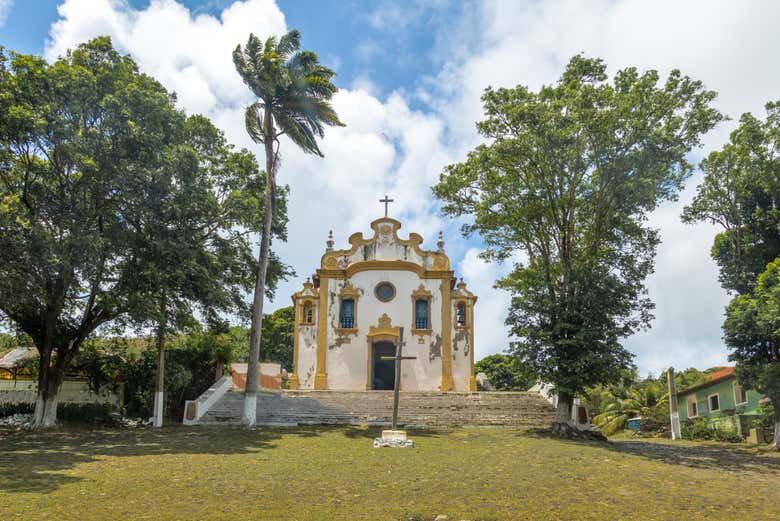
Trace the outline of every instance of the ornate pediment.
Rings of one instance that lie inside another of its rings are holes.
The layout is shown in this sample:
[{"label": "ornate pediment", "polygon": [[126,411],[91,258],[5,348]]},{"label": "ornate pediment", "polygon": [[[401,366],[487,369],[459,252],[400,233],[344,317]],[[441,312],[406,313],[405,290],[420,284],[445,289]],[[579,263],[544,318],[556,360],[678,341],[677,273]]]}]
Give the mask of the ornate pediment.
[{"label": "ornate pediment", "polygon": [[368,336],[373,337],[382,336],[396,338],[400,337],[400,328],[392,326],[391,318],[385,313],[378,318],[377,326],[370,326]]},{"label": "ornate pediment", "polygon": [[362,233],[355,233],[349,237],[350,249],[331,250],[332,242],[329,238],[328,248],[321,260],[321,269],[333,276],[344,276],[349,277],[356,272],[368,270],[395,269],[414,271],[423,276],[424,274],[436,276],[450,270],[450,261],[443,249],[443,241],[439,240],[439,251],[422,250],[423,237],[418,234],[410,232],[408,240],[399,238],[398,231],[401,227],[401,222],[385,216],[372,222],[371,227],[375,234],[369,238],[365,238]]}]

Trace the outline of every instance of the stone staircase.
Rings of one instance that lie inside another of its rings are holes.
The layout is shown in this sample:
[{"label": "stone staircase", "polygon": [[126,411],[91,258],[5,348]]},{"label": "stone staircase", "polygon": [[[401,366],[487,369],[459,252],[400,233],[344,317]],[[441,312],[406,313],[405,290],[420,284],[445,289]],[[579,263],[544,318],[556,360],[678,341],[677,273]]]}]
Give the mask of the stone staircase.
[{"label": "stone staircase", "polygon": [[[480,392],[476,393],[402,392],[400,394],[399,424],[409,427],[430,427],[476,425],[498,425],[528,427],[540,427],[549,424],[554,416],[554,408],[536,392]],[[257,409],[257,421],[258,425],[281,426],[293,426],[305,424],[334,424],[389,425],[392,417],[393,391],[315,391],[285,390],[271,392],[263,391],[258,394]],[[239,425],[243,404],[243,392],[229,391],[202,416],[198,423],[202,425]]]}]

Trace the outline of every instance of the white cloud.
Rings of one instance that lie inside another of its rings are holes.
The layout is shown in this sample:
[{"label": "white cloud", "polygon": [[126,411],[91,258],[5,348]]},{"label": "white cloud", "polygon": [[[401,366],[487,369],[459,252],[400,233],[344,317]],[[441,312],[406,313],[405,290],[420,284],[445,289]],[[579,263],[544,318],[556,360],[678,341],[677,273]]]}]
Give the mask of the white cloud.
[{"label": "white cloud", "polygon": [[[433,248],[437,230],[444,228],[448,251],[478,297],[476,343],[478,357],[504,350],[507,344],[504,324],[509,296],[491,286],[509,267],[483,264],[472,244],[457,240],[456,223],[440,218],[429,188],[437,179],[443,165],[458,160],[479,140],[473,123],[481,118],[480,94],[486,85],[511,86],[521,83],[533,88],[555,81],[570,56],[579,52],[604,58],[612,71],[630,65],[667,71],[676,67],[720,92],[717,107],[734,117],[745,111],[761,112],[762,105],[780,93],[780,34],[772,25],[780,13],[780,4],[773,2],[627,2],[565,0],[558,2],[487,2],[463,11],[463,20],[449,22],[434,37],[436,55],[450,57],[433,77],[420,80],[415,95],[430,107],[428,111],[414,110],[401,92],[379,97],[370,76],[362,76],[336,95],[333,102],[347,128],[328,129],[322,146],[326,159],[305,156],[285,142],[280,181],[292,185],[289,242],[275,247],[299,273],[299,278],[282,286],[272,307],[288,304],[289,295],[317,265],[330,227],[340,248],[353,231],[368,231],[368,222],[382,214],[377,199],[386,192],[396,199],[390,214],[402,218],[405,232],[420,232]],[[259,35],[280,34],[286,30],[284,15],[272,0],[236,1],[217,16],[196,14],[173,0],[152,0],[147,7],[137,10],[122,0],[67,0],[59,7],[60,19],[52,25],[45,55],[51,59],[90,37],[108,33],[121,50],[131,53],[141,68],[177,92],[182,108],[208,115],[234,143],[254,148],[244,132],[242,110],[251,97],[233,68],[230,52],[252,32]],[[664,242],[659,251],[656,273],[647,282],[657,306],[654,329],[631,339],[626,345],[636,354],[641,371],[658,371],[667,365],[702,367],[726,361],[719,330],[726,297],[717,284],[717,271],[708,254],[715,230],[708,226],[682,226],[678,218],[683,202],[691,197],[696,185],[692,181],[678,203],[667,203],[653,215],[652,223],[660,228]],[[723,142],[731,125],[723,125],[705,140],[709,148]],[[373,23],[392,22],[399,13],[378,10]],[[402,30],[404,18],[383,27]],[[370,44],[361,52],[373,53]]]},{"label": "white cloud", "polygon": [[0,0],[0,27],[2,27],[5,23],[14,3],[14,0]]},{"label": "white cloud", "polygon": [[[275,245],[283,259],[295,268],[300,277],[281,286],[271,309],[288,304],[290,294],[298,289],[303,279],[317,267],[329,229],[333,229],[337,247],[345,247],[347,236],[356,231],[368,232],[370,221],[382,215],[378,199],[387,192],[397,201],[391,207],[391,215],[404,219],[403,233],[418,232],[432,245],[443,222],[436,215],[429,191],[442,167],[453,159],[442,144],[443,124],[435,115],[412,110],[403,96],[392,94],[382,101],[374,95],[375,86],[366,78],[355,82],[352,89],[342,89],[334,97],[333,104],[346,127],[328,129],[321,146],[326,157],[322,159],[304,155],[288,142],[283,143],[280,182],[292,185],[288,243]],[[250,32],[263,36],[286,31],[284,16],[272,1],[252,0],[234,3],[218,16],[196,15],[174,0],[153,0],[148,7],[139,10],[117,0],[67,0],[59,7],[60,19],[52,25],[45,53],[48,59],[53,59],[75,45],[97,35],[109,34],[119,49],[132,55],[142,70],[156,77],[168,88],[177,92],[179,104],[189,112],[205,113],[223,130],[231,142],[257,150],[246,134],[243,124],[243,107],[252,99],[233,67],[231,54],[236,44],[245,42]]]},{"label": "white cloud", "polygon": [[[448,144],[458,159],[478,141],[472,124],[482,116],[479,98],[485,86],[513,86],[520,83],[534,88],[556,81],[570,56],[578,53],[605,58],[611,72],[626,66],[657,69],[664,74],[675,67],[720,93],[715,106],[736,120],[742,112],[763,113],[763,103],[780,97],[780,35],[772,26],[780,15],[780,4],[769,1],[749,3],[701,1],[614,2],[606,0],[587,2],[565,0],[558,2],[523,2],[495,1],[482,3],[478,12],[472,14],[472,30],[478,33],[476,50],[465,50],[458,42],[471,40],[465,34],[452,39],[452,58],[435,77],[423,83],[419,98],[432,105],[442,118],[451,140]],[[707,225],[685,226],[678,219],[684,203],[692,197],[700,177],[693,177],[678,203],[667,203],[651,216],[651,224],[660,229],[664,241],[659,250],[655,274],[648,281],[650,295],[657,304],[653,328],[626,341],[627,347],[635,353],[640,370],[658,372],[669,365],[705,367],[726,362],[726,351],[721,339],[722,313],[728,298],[718,284],[716,267],[708,255],[716,229]],[[734,122],[721,125],[704,139],[705,151],[723,144]],[[495,330],[503,330],[504,312],[496,314],[488,324],[480,323],[476,347]],[[488,299],[506,299],[498,290],[482,289],[478,312]],[[499,345],[490,345],[490,350],[501,350]]]}]

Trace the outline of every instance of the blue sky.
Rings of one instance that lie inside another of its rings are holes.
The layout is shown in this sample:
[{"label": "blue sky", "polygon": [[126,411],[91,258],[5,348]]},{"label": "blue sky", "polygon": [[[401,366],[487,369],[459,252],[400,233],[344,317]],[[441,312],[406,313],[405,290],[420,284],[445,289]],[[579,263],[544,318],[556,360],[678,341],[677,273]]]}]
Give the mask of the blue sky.
[{"label": "blue sky", "polygon": [[[281,256],[295,268],[299,276],[281,286],[271,308],[288,305],[290,295],[317,266],[329,229],[333,229],[337,247],[345,247],[347,236],[356,231],[369,232],[368,223],[383,212],[377,200],[386,192],[396,199],[390,214],[403,222],[402,234],[416,231],[425,237],[427,247],[435,248],[436,233],[441,229],[457,273],[480,298],[476,312],[476,356],[503,351],[508,344],[503,321],[509,297],[491,286],[510,267],[481,262],[479,238],[462,239],[458,233],[459,223],[443,218],[429,188],[445,165],[461,160],[479,140],[473,124],[481,117],[480,95],[486,86],[541,85],[555,80],[573,53],[604,57],[612,72],[626,66],[657,69],[663,74],[676,67],[718,92],[717,107],[735,119],[748,110],[761,115],[764,102],[780,98],[780,34],[774,25],[780,17],[780,3],[769,0],[746,3],[725,1],[559,0],[408,1],[179,0],[0,0],[0,44],[18,51],[42,54],[51,60],[85,39],[107,33],[121,51],[131,53],[141,68],[177,93],[181,108],[209,116],[237,146],[253,147],[243,129],[242,109],[251,99],[232,67],[230,51],[251,32],[264,36],[299,28],[305,48],[316,50],[323,62],[337,70],[340,90],[333,102],[347,128],[330,130],[322,144],[326,159],[311,158],[283,145],[282,181],[291,184],[289,242],[277,245]],[[657,372],[668,366],[701,368],[726,363],[727,352],[720,339],[723,308],[729,299],[717,284],[717,270],[708,253],[716,229],[708,225],[686,226],[678,217],[701,178],[697,172],[676,202],[663,204],[650,218],[662,235],[655,271],[646,284],[657,306],[652,330],[627,339],[624,345],[635,354],[641,372]],[[724,142],[734,122],[722,124],[704,138],[704,146],[691,155],[694,162]]]},{"label": "blue sky", "polygon": [[[276,2],[284,14],[289,28],[298,28],[303,34],[303,47],[316,50],[324,62],[338,69],[338,83],[349,86],[357,80],[369,78],[376,88],[385,93],[400,89],[409,91],[414,89],[421,76],[441,66],[443,59],[434,51],[440,29],[458,20],[469,2],[432,2],[428,4],[406,0],[386,4],[353,0],[307,2],[299,0],[287,0]],[[28,53],[42,53],[51,23],[58,18],[57,7],[62,0],[14,0],[4,27],[0,28],[0,41],[9,48]],[[224,8],[232,4],[233,0],[183,0],[178,3],[188,7],[193,15],[206,14],[218,16]],[[150,0],[131,0],[126,4],[138,10],[149,7]],[[396,25],[403,13],[414,12],[415,16],[403,18],[401,30]]]}]

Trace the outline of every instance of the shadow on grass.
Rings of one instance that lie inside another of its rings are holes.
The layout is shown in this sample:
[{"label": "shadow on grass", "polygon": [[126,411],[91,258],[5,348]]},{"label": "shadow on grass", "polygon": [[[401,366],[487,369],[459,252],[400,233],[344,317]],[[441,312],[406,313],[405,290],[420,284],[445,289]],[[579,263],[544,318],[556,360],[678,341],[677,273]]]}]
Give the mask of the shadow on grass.
[{"label": "shadow on grass", "polygon": [[755,453],[738,446],[703,444],[679,444],[671,442],[653,442],[634,440],[621,440],[608,443],[610,448],[618,452],[630,454],[667,463],[682,465],[693,468],[712,470],[716,469],[732,471],[775,472],[780,472],[780,458],[769,455],[763,455]]},{"label": "shadow on grass", "polygon": [[[288,436],[312,438],[328,433],[341,433],[349,439],[372,439],[381,435],[382,427],[348,426],[311,426],[294,427],[261,427],[251,430],[235,427],[220,427],[190,428],[179,426],[166,427],[161,430],[151,429],[119,430],[107,429],[91,430],[69,427],[39,432],[0,430],[0,492],[51,492],[64,485],[82,479],[62,473],[82,464],[95,461],[101,457],[124,457],[187,454],[240,454],[274,449],[276,440]],[[439,430],[409,429],[411,437],[429,437],[441,435]]]},{"label": "shadow on grass", "polygon": [[91,430],[60,429],[42,432],[0,431],[0,491],[13,492],[51,492],[61,486],[82,479],[60,473],[81,464],[95,461],[100,457],[124,457],[181,454],[240,454],[275,448],[273,441],[281,437],[281,433],[271,430],[257,430],[231,429],[230,435],[224,435],[224,430],[172,427],[159,430],[144,429],[132,430]]},{"label": "shadow on grass", "polygon": [[739,472],[780,472],[780,458],[771,454],[760,454],[738,445],[699,443],[678,443],[670,441],[616,440],[605,442],[584,440],[564,439],[552,435],[548,429],[534,429],[519,434],[520,436],[551,439],[564,443],[579,444],[602,448],[613,451],[671,464],[706,470],[723,470]]}]

